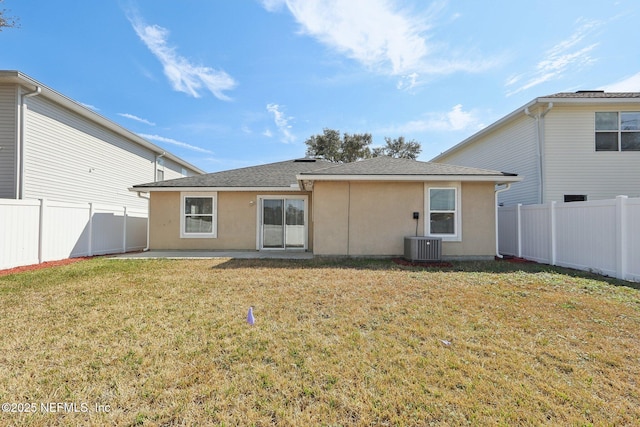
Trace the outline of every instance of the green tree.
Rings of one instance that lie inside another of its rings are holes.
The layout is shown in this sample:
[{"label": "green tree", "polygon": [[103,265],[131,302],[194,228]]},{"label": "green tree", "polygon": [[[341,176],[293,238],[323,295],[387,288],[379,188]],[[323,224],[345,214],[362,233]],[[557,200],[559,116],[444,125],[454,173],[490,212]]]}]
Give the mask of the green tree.
[{"label": "green tree", "polygon": [[358,134],[352,134],[344,133],[341,138],[340,131],[324,128],[323,134],[311,136],[304,142],[307,146],[306,155],[312,157],[321,158],[332,162],[343,163],[353,162],[361,159],[370,158],[372,153],[368,146],[372,143],[372,137],[370,133]]},{"label": "green tree", "polygon": [[[3,28],[10,28],[17,27],[18,25],[17,18],[11,17],[6,15],[7,10],[5,9],[0,9],[0,30],[1,32]],[[0,4],[1,3],[5,0],[0,0]]]},{"label": "green tree", "polygon": [[403,136],[393,139],[385,137],[386,146],[373,148],[372,157],[387,156],[397,158],[416,159],[422,150],[420,145],[417,141],[413,140],[407,142]]}]

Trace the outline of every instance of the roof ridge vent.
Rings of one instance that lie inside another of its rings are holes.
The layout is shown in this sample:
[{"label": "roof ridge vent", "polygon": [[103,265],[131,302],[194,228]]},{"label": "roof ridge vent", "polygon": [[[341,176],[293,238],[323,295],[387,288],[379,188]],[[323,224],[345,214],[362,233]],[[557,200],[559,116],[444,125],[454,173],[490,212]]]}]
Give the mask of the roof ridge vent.
[{"label": "roof ridge vent", "polygon": [[605,91],[603,90],[579,90],[574,93],[605,93]]},{"label": "roof ridge vent", "polygon": [[316,162],[316,159],[312,158],[302,158],[298,159],[295,159],[294,162],[300,162],[311,163]]}]

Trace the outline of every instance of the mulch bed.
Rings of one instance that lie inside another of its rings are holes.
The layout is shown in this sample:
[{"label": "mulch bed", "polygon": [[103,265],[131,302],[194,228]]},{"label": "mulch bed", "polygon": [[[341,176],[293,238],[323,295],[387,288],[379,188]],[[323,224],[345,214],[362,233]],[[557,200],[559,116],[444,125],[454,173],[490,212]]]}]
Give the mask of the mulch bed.
[{"label": "mulch bed", "polygon": [[0,276],[3,276],[18,273],[24,272],[65,265],[74,263],[93,258],[91,257],[80,257],[76,258],[71,258],[62,260],[45,262],[42,263],[16,267],[8,269],[0,270]]},{"label": "mulch bed", "polygon": [[393,258],[392,261],[398,265],[407,266],[417,267],[430,268],[449,268],[453,266],[451,263],[447,262],[437,261],[439,262],[427,262],[409,261],[403,258]]},{"label": "mulch bed", "polygon": [[501,258],[496,257],[496,260],[501,261],[505,261],[513,263],[531,263],[535,264],[537,262],[521,258],[516,257],[512,256],[508,256],[506,255]]}]

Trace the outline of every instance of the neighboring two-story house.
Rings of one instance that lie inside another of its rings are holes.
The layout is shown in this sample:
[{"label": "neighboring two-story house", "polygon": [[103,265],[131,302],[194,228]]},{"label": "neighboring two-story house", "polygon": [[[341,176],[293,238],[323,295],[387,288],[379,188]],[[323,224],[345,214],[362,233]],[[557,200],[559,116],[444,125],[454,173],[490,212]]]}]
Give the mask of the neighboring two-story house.
[{"label": "neighboring two-story house", "polygon": [[61,94],[18,71],[0,71],[0,199],[46,199],[64,202],[83,203],[96,203],[122,206],[147,211],[147,201],[127,190],[136,183],[198,175],[205,172]]},{"label": "neighboring two-story house", "polygon": [[522,182],[514,183],[510,191],[500,194],[500,202],[506,205],[545,203],[551,201],[559,202],[608,199],[621,195],[640,198],[640,93],[607,93],[603,91],[580,91],[573,93],[559,93],[535,99],[434,158],[435,162],[513,172],[524,178]]}]

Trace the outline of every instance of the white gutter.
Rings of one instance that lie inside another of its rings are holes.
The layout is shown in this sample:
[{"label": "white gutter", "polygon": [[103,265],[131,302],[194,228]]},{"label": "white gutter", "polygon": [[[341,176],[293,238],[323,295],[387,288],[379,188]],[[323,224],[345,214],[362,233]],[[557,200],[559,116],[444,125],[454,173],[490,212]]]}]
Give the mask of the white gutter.
[{"label": "white gutter", "polygon": [[535,115],[530,112],[528,107],[525,107],[523,111],[528,116],[532,118],[536,121],[536,141],[538,145],[538,203],[542,204],[544,200],[544,186],[545,182],[544,178],[545,168],[544,132],[544,118],[549,111],[553,108],[553,102],[549,102],[546,109],[541,113]]},{"label": "white gutter", "polygon": [[498,194],[505,191],[509,190],[511,186],[511,183],[506,183],[506,185],[504,188],[496,189],[495,192],[495,247],[496,257],[502,259],[503,257],[499,251],[499,236],[498,215],[498,207],[499,209],[498,200]]},{"label": "white gutter", "polygon": [[189,191],[191,192],[206,191],[229,192],[293,192],[308,191],[306,190],[301,190],[297,185],[294,187],[131,187],[127,190],[134,192],[143,192],[147,193],[154,192],[185,192]]},{"label": "white gutter", "polygon": [[509,182],[517,182],[522,180],[520,176],[498,175],[401,175],[356,175],[304,174],[295,176],[298,181],[377,181],[412,181],[417,182],[432,181],[450,181],[495,182],[501,184]]},{"label": "white gutter", "polygon": [[15,180],[16,190],[15,195],[17,199],[23,199],[24,195],[23,181],[24,171],[24,150],[26,130],[26,116],[28,107],[24,99],[39,95],[42,91],[41,87],[36,85],[34,91],[22,94],[22,89],[18,87],[19,101],[19,109],[18,113],[19,117],[19,126],[16,144],[16,182]]}]

